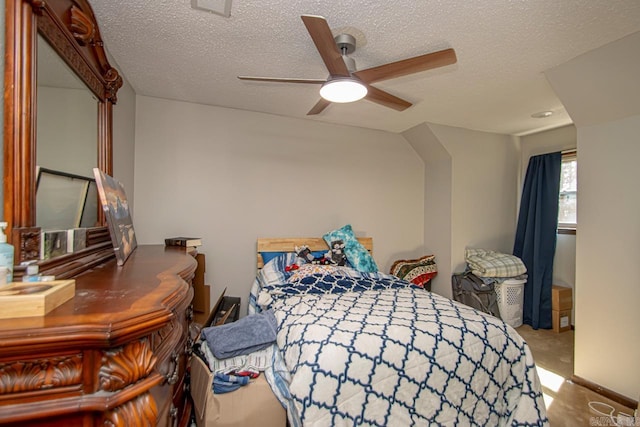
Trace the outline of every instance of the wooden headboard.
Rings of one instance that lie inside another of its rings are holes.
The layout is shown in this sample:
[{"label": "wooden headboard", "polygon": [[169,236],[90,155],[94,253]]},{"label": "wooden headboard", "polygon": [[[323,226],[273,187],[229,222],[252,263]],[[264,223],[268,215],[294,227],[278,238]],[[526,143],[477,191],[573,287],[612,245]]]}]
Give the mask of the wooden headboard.
[{"label": "wooden headboard", "polygon": [[[295,247],[304,245],[308,246],[311,251],[328,251],[329,248],[326,242],[321,238],[258,238],[257,243],[257,268],[261,269],[264,264],[261,253],[264,252],[295,252]],[[373,242],[371,237],[359,237],[358,240],[371,254],[373,249]]]}]

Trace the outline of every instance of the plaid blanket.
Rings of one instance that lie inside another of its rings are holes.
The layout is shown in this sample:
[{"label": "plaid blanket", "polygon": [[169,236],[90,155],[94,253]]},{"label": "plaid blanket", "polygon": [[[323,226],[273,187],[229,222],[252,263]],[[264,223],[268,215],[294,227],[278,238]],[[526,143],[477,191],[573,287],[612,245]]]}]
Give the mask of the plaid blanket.
[{"label": "plaid blanket", "polygon": [[483,249],[475,249],[467,248],[465,252],[465,259],[471,272],[479,277],[498,277],[502,278],[519,276],[527,272],[526,267],[520,258],[513,255],[506,254]]}]

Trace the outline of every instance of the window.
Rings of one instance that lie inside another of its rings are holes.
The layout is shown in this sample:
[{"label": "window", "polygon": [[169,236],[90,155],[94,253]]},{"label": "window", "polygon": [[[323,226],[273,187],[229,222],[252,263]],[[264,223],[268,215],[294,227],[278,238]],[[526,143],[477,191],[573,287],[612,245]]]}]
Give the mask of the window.
[{"label": "window", "polygon": [[577,160],[576,151],[563,152],[562,159],[559,199],[558,228],[558,233],[570,233],[574,234],[577,226]]}]

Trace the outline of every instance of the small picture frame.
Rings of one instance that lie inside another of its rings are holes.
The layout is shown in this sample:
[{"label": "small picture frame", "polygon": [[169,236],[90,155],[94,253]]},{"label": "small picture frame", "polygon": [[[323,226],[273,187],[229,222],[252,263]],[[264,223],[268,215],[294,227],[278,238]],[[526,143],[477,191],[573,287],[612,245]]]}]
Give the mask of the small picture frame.
[{"label": "small picture frame", "polygon": [[105,215],[118,265],[123,265],[131,254],[137,247],[137,242],[133,225],[124,189],[121,183],[97,168],[93,169],[100,200]]}]

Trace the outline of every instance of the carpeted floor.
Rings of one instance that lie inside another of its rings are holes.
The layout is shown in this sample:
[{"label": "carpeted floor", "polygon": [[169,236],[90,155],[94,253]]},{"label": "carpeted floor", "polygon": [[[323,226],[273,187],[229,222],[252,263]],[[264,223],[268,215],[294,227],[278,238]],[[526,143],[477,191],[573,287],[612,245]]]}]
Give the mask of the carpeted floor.
[{"label": "carpeted floor", "polygon": [[[598,414],[589,407],[589,402],[602,402],[615,408],[614,416],[620,411],[632,415],[635,410],[621,405],[602,396],[590,390],[569,381],[573,373],[573,344],[574,334],[573,330],[560,333],[556,333],[551,330],[533,330],[529,325],[524,325],[516,329],[521,336],[526,340],[533,354],[542,384],[551,427],[595,426],[615,426],[608,417]],[[612,409],[600,404],[596,404],[595,408],[608,414]]]}]

